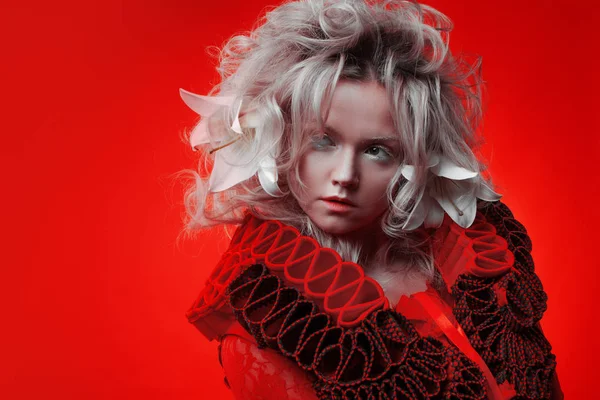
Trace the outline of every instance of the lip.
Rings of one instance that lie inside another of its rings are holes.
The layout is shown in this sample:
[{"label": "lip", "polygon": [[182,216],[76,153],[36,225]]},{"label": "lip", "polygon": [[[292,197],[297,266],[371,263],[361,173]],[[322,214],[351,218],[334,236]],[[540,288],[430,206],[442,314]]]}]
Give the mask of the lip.
[{"label": "lip", "polygon": [[329,197],[325,197],[320,199],[329,202],[339,203],[344,204],[351,206],[356,206],[355,204],[346,198],[335,196],[331,196]]},{"label": "lip", "polygon": [[337,197],[330,197],[326,198],[321,198],[321,199],[329,211],[343,213],[351,211],[355,206],[353,203],[346,199]]}]

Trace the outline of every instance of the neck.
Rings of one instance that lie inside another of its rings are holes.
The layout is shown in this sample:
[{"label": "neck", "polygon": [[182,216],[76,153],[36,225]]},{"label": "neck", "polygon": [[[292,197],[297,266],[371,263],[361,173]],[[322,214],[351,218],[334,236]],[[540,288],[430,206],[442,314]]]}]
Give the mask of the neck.
[{"label": "neck", "polygon": [[358,246],[357,247],[361,249],[360,256],[361,261],[366,264],[365,266],[372,264],[377,257],[379,252],[389,241],[389,237],[385,234],[381,228],[380,221],[376,219],[375,221],[359,230],[339,237]]}]

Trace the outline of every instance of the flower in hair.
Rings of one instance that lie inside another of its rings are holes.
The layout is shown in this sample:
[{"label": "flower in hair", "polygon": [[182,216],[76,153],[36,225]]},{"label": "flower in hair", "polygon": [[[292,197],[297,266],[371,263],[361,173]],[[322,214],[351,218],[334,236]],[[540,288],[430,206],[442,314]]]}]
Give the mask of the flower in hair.
[{"label": "flower in hair", "polygon": [[[185,104],[203,118],[193,130],[190,136],[190,143],[193,149],[197,150],[200,145],[210,144],[214,146],[210,152],[215,154],[214,165],[209,180],[209,191],[216,192],[227,190],[235,185],[248,179],[257,174],[259,181],[265,192],[274,197],[283,195],[277,183],[278,178],[275,159],[271,153],[258,158],[252,148],[252,141],[246,140],[241,140],[244,133],[242,128],[256,129],[262,124],[257,112],[250,111],[240,115],[242,104],[242,100],[235,97],[222,95],[214,96],[202,96],[180,89],[180,94]],[[211,123],[211,116],[221,113],[222,120],[225,120],[228,111],[233,108],[235,112],[235,117],[230,127],[218,126]],[[230,139],[230,131],[236,132],[237,137]]]},{"label": "flower in hair", "polygon": [[[435,154],[430,158],[430,163],[426,168],[426,184],[419,194],[413,209],[403,226],[404,230],[414,230],[423,224],[427,228],[438,228],[442,224],[444,217],[444,212],[449,215],[451,219],[463,228],[468,228],[473,224],[477,209],[477,198],[488,201],[498,201],[502,196],[492,190],[482,178],[479,172],[471,171],[455,164],[445,156]],[[403,165],[401,173],[409,182],[415,182],[415,167],[411,165]]]}]

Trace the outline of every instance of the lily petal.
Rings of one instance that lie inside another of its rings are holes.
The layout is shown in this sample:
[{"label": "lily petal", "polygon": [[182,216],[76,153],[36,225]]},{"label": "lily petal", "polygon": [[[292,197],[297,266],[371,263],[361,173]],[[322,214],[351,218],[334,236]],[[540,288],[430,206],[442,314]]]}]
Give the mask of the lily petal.
[{"label": "lily petal", "polygon": [[425,192],[425,190],[422,190],[417,198],[415,205],[412,210],[404,224],[402,228],[408,231],[413,230],[419,227],[423,222],[428,212],[426,205],[427,201],[423,202],[422,200],[424,196],[428,196]]},{"label": "lily petal", "polygon": [[464,228],[470,227],[474,221],[476,214],[476,207],[477,203],[472,180],[462,180],[456,181],[440,178],[435,180],[437,184],[432,186],[431,195],[451,218],[460,226]]},{"label": "lily petal", "polygon": [[411,165],[403,165],[401,169],[401,174],[409,181],[414,181],[415,169],[415,167]]},{"label": "lily petal", "polygon": [[232,124],[231,129],[235,132],[239,134],[243,134],[239,115],[242,104],[241,100],[237,102],[235,114],[236,116]]},{"label": "lily petal", "polygon": [[502,197],[502,195],[497,193],[491,189],[489,185],[482,179],[481,180],[476,192],[476,196],[481,199],[486,201],[490,201],[491,202],[500,200]]},{"label": "lily petal", "polygon": [[478,175],[478,172],[468,170],[455,164],[446,157],[444,156],[440,156],[440,162],[436,165],[431,168],[432,173],[438,176],[443,177],[450,179],[457,180],[463,180],[472,178]]},{"label": "lily petal", "polygon": [[429,207],[429,211],[425,219],[424,224],[425,228],[438,228],[442,225],[444,218],[444,211],[436,201],[429,198],[431,203]]},{"label": "lily petal", "polygon": [[[414,165],[406,164],[401,167],[401,174],[408,180],[412,182],[414,181],[416,172],[416,168]],[[425,168],[430,169],[434,167],[439,164],[440,158],[436,153],[430,156],[428,164]]]},{"label": "lily petal", "polygon": [[[190,144],[194,149],[199,145],[213,142],[218,143],[225,139],[226,135],[222,134],[217,137],[214,132],[211,133],[208,128],[208,117],[220,111],[232,106],[236,100],[234,96],[207,96],[199,95],[180,88],[180,95],[185,104],[202,117],[201,120],[192,131],[190,138]],[[242,102],[239,98],[234,106],[236,117],[233,122],[231,127],[237,134],[242,134],[239,118],[239,114]]]},{"label": "lily petal", "polygon": [[264,157],[259,164],[258,175],[259,181],[265,192],[274,197],[279,197],[283,195],[283,193],[280,189],[277,183],[278,179],[278,176],[275,159],[271,155]]},{"label": "lily petal", "polygon": [[[218,192],[229,189],[237,184],[250,178],[258,172],[258,177],[261,185],[266,192],[272,196],[279,196],[283,195],[277,183],[278,178],[275,160],[272,156],[266,156],[261,159],[253,156],[254,152],[249,150],[244,142],[234,143],[216,152],[214,164],[209,180],[209,191]],[[234,107],[235,117],[230,128],[239,135],[243,134],[242,128],[257,128],[261,124],[260,115],[253,109],[246,112],[241,116],[242,99],[237,99],[233,96],[201,96],[180,88],[180,95],[184,102],[194,111],[203,117],[192,131],[190,138],[190,143],[194,149],[200,145],[212,142],[218,143],[226,139],[226,127],[220,125],[212,131],[221,131],[219,138],[215,132],[209,133],[208,118],[214,114],[221,111],[225,112],[228,107]]]},{"label": "lily petal", "polygon": [[230,188],[237,184],[250,178],[259,170],[259,163],[256,159],[252,157],[253,153],[240,143],[235,143],[222,149],[215,153],[215,162],[209,180],[209,190],[212,192],[219,192]]},{"label": "lily petal", "polygon": [[208,133],[208,125],[206,119],[202,119],[193,129],[190,135],[190,144],[194,150],[198,146],[203,144],[210,143],[210,137]]},{"label": "lily petal", "polygon": [[255,110],[257,109],[253,109],[239,115],[239,122],[241,127],[248,128],[258,128],[261,123],[261,118],[260,114]]},{"label": "lily petal", "polygon": [[199,95],[180,88],[180,96],[187,106],[200,115],[205,117],[213,114],[222,107],[230,106],[234,100],[234,96],[207,96]]}]

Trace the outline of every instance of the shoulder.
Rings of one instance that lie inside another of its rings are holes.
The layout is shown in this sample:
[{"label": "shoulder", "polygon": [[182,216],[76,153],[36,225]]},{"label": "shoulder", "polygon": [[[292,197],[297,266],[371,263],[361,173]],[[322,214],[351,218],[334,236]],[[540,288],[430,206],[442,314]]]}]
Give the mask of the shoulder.
[{"label": "shoulder", "polygon": [[[547,296],[535,271],[534,262],[531,255],[532,243],[525,228],[514,216],[510,209],[500,201],[481,204],[480,212],[486,223],[492,227],[495,237],[503,240],[506,246],[494,247],[484,240],[478,246],[489,252],[487,271],[503,271],[499,273],[465,273],[458,275],[451,289],[455,300],[454,314],[468,337],[471,344],[489,366],[499,383],[506,380],[512,384],[519,395],[526,392],[534,394],[540,398],[548,398],[557,391],[551,385],[556,366],[556,357],[551,351],[552,347],[540,329],[540,322],[547,307]],[[504,258],[508,269],[504,270],[503,264],[492,256],[501,250],[504,254],[510,254],[510,258]],[[517,349],[514,353],[505,353],[507,349]],[[490,239],[490,243],[501,243],[496,239]],[[529,380],[529,376],[535,376],[534,380]]]},{"label": "shoulder", "polygon": [[228,285],[239,275],[244,268],[255,263],[248,246],[253,241],[248,237],[254,235],[266,222],[248,215],[234,233],[229,246],[211,272],[198,296],[186,314],[187,319],[209,340],[217,339],[229,329],[236,319],[227,301],[226,293]]},{"label": "shoulder", "polygon": [[461,227],[446,215],[443,224],[432,234],[432,245],[434,258],[436,266],[443,277],[449,289],[453,286],[459,276],[464,273],[484,278],[503,276],[510,272],[514,265],[515,257],[508,240],[510,236],[506,231],[504,220],[500,218],[496,210],[497,206],[503,210],[506,206],[499,202],[489,203],[480,202],[480,208],[472,225],[467,228]]},{"label": "shoulder", "polygon": [[522,327],[533,327],[541,318],[546,309],[547,296],[535,271],[532,255],[532,243],[524,226],[515,217],[507,205],[500,201],[492,202],[479,201],[476,221],[468,228],[461,228],[447,217],[439,229],[433,234],[433,244],[435,263],[444,279],[448,290],[454,296],[457,306],[461,308],[461,302],[471,302],[475,299],[490,303],[490,307],[500,307],[509,323]]}]

